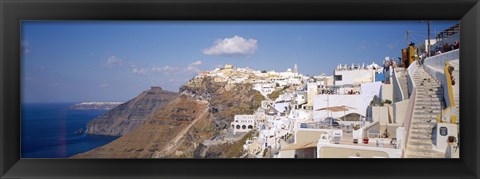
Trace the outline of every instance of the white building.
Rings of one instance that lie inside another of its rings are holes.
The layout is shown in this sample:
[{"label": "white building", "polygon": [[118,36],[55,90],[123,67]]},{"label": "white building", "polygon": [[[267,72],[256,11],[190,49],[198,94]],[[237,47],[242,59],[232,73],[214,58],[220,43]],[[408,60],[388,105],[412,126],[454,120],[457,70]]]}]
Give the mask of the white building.
[{"label": "white building", "polygon": [[373,63],[372,65],[365,67],[358,66],[353,65],[351,66],[343,65],[345,66],[339,65],[334,71],[334,85],[338,86],[339,85],[351,85],[364,83],[373,82],[375,81],[375,72],[376,70],[372,67],[376,66]]},{"label": "white building", "polygon": [[318,94],[318,86],[316,80],[317,79],[311,78],[308,79],[307,88],[307,106],[311,106],[310,107],[314,105],[314,96]]},{"label": "white building", "polygon": [[258,91],[263,95],[265,96],[273,92],[274,90],[275,92],[275,83],[258,83],[254,84],[254,85],[253,89]]},{"label": "white building", "polygon": [[234,116],[234,120],[231,124],[231,126],[234,130],[234,134],[236,134],[238,132],[247,132],[255,128],[255,115],[236,115]]},{"label": "white building", "polygon": [[[330,115],[335,118],[341,117],[346,114],[353,113],[357,113],[363,116],[366,116],[366,110],[372,100],[374,96],[379,96],[382,83],[380,82],[375,82],[371,83],[365,83],[361,85],[361,90],[360,94],[356,95],[325,95],[327,94],[319,95],[314,96],[315,103],[314,101],[314,120],[317,121],[322,120]],[[317,111],[318,109],[328,107],[332,107],[335,106],[346,106],[354,108],[344,112],[329,113],[325,110]]]}]

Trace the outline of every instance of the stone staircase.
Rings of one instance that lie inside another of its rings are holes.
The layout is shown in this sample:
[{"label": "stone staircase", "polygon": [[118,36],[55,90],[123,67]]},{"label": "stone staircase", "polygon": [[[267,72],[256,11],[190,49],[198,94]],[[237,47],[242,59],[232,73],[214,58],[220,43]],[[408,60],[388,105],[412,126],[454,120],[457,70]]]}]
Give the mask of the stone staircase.
[{"label": "stone staircase", "polygon": [[435,124],[437,115],[440,113],[444,105],[443,98],[443,90],[440,84],[421,67],[419,67],[413,75],[414,82],[416,86],[416,96],[414,110],[410,127],[408,141],[406,148],[404,158],[443,158],[445,157],[444,153],[436,151],[433,148],[432,132]]}]

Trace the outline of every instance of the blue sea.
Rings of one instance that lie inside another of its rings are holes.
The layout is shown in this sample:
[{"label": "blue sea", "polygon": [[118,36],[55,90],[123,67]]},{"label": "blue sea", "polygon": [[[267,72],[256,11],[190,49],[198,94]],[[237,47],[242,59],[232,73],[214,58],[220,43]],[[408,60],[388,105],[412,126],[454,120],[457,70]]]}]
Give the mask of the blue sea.
[{"label": "blue sea", "polygon": [[66,158],[77,154],[82,153],[106,144],[114,140],[119,137],[90,135],[75,133],[79,129],[84,129],[89,121],[108,111],[105,110],[71,110],[67,108],[75,103],[53,103],[48,104],[23,104],[21,116],[21,158]]}]

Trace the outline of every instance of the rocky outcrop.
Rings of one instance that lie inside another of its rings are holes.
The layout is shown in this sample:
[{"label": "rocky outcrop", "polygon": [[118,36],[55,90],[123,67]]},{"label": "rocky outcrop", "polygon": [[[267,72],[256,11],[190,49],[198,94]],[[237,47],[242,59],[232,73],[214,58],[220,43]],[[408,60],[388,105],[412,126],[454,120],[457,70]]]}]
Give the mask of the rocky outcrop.
[{"label": "rocky outcrop", "polygon": [[260,106],[261,102],[265,98],[257,91],[253,90],[251,84],[230,84],[214,82],[211,78],[206,78],[196,83],[188,83],[180,88],[181,95],[169,103],[155,110],[155,113],[146,119],[141,127],[126,134],[111,143],[88,152],[74,156],[74,158],[171,158],[236,157],[240,157],[243,143],[242,138],[232,141],[220,143],[213,142],[205,143],[205,141],[209,141],[226,138],[230,122],[232,122],[235,114],[251,114]]},{"label": "rocky outcrop", "polygon": [[216,82],[211,78],[204,78],[202,81],[194,83],[188,83],[180,88],[180,93],[187,95],[200,100],[207,100],[210,105],[210,111],[213,115],[213,126],[218,130],[225,130],[233,120],[235,114],[253,114],[256,109],[261,105],[261,101],[265,99],[258,91],[254,90],[252,84],[229,84],[221,82]]},{"label": "rocky outcrop", "polygon": [[154,112],[160,107],[168,103],[179,96],[177,93],[163,90],[159,87],[152,87],[151,89],[143,92],[139,95],[131,100],[116,107],[107,112],[91,121],[87,125],[87,129],[86,133],[90,134],[101,135],[121,136],[129,132],[142,126],[145,120]]},{"label": "rocky outcrop", "polygon": [[[153,115],[139,128],[128,133],[114,141],[106,145],[85,153],[74,156],[74,158],[151,158],[166,157],[174,155],[186,155],[184,151],[177,152],[179,145],[183,143],[186,139],[191,140],[193,139],[188,137],[193,133],[200,134],[209,129],[200,129],[201,124],[209,124],[209,119],[208,104],[185,96],[182,96],[163,106]],[[192,149],[191,153],[193,154],[194,145],[187,146]]]}]

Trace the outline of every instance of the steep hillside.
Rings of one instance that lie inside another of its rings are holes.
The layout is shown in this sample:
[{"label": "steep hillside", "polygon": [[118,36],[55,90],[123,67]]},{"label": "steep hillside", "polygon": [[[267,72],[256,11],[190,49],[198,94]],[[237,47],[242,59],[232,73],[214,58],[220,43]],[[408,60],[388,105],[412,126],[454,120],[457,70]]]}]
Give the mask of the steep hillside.
[{"label": "steep hillside", "polygon": [[151,89],[143,92],[136,97],[131,100],[116,107],[104,114],[91,121],[87,125],[87,132],[85,132],[89,134],[102,135],[107,135],[118,136],[123,135],[139,127],[141,127],[146,119],[161,106],[169,102],[178,97],[177,93],[162,90],[162,88],[158,87],[152,87]]},{"label": "steep hillside", "polygon": [[231,84],[215,82],[210,78],[206,78],[199,82],[190,82],[180,88],[180,93],[202,100],[207,100],[210,104],[210,111],[213,115],[214,127],[218,130],[222,130],[227,128],[230,122],[232,122],[235,114],[252,114],[261,105],[261,101],[265,99],[258,91],[252,89],[252,84]]},{"label": "steep hillside", "polygon": [[228,132],[228,127],[235,114],[252,114],[264,98],[261,94],[251,88],[251,84],[234,84],[216,83],[211,79],[207,78],[195,84],[189,83],[181,87],[181,96],[160,108],[150,117],[145,122],[143,126],[133,131],[106,145],[88,152],[74,156],[76,158],[178,158],[209,157],[209,158],[238,157],[241,155],[241,148],[236,147],[243,141],[243,135],[234,135]]},{"label": "steep hillside", "polygon": [[196,122],[207,119],[209,116],[207,103],[194,100],[184,96],[176,99],[161,108],[139,128],[128,133],[114,141],[106,145],[85,153],[74,156],[76,158],[152,158],[168,150],[177,143]]}]

